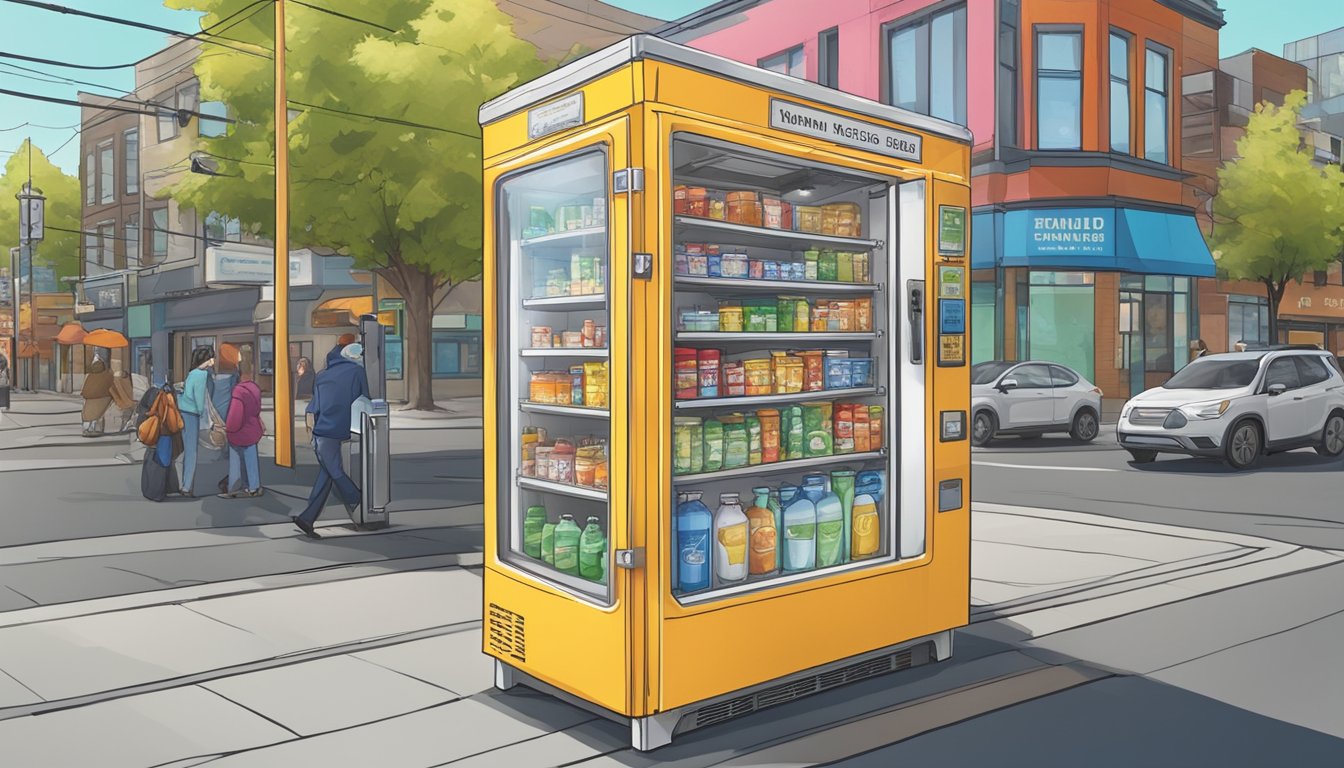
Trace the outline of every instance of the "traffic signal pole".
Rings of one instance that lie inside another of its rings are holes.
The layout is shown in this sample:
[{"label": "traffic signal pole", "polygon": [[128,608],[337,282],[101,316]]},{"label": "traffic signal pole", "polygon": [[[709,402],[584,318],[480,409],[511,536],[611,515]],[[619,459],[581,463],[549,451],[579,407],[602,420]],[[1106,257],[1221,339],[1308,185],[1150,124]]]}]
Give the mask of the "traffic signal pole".
[{"label": "traffic signal pole", "polygon": [[276,225],[274,267],[274,375],[275,459],[277,466],[293,467],[294,439],[294,407],[289,348],[289,204],[288,113],[285,77],[285,0],[275,0],[274,90],[275,136]]}]

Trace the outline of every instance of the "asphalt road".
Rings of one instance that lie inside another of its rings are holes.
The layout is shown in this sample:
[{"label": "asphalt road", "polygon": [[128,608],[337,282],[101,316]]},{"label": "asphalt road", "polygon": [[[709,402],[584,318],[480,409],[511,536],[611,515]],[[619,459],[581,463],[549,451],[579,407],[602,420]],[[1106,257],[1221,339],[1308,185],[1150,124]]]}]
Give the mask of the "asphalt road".
[{"label": "asphalt road", "polygon": [[1064,436],[1033,439],[1001,438],[985,448],[973,449],[972,499],[978,501],[1094,513],[1128,519],[1253,535],[1316,548],[1344,549],[1344,459],[1324,459],[1309,449],[1267,456],[1253,470],[1238,472],[1215,460],[1161,455],[1154,464],[1131,465],[1129,454],[1115,443],[1114,428],[1108,428],[1090,445],[1079,445]]}]

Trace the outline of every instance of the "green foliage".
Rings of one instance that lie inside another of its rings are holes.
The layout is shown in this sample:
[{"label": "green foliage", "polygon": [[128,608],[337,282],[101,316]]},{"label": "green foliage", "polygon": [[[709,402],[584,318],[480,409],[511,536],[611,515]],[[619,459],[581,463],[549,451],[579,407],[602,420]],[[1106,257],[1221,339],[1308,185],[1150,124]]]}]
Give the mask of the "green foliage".
[{"label": "green foliage", "polygon": [[1232,279],[1256,280],[1266,285],[1273,319],[1287,283],[1317,270],[1324,270],[1339,257],[1344,241],[1344,174],[1338,166],[1315,166],[1310,150],[1303,148],[1298,125],[1299,113],[1305,101],[1305,93],[1294,90],[1280,108],[1267,103],[1259,104],[1237,146],[1238,158],[1219,169],[1219,191],[1214,203],[1215,223],[1211,245],[1220,268]]},{"label": "green foliage", "polygon": [[[35,264],[54,267],[57,277],[77,277],[80,272],[80,237],[76,232],[81,228],[81,204],[79,179],[63,172],[49,160],[40,148],[31,147],[33,187],[46,197],[44,240],[36,246]],[[25,139],[6,162],[0,181],[0,261],[8,265],[9,249],[20,245],[19,224],[19,204],[16,196],[28,180],[30,144]],[[53,228],[71,231],[63,232]]]}]

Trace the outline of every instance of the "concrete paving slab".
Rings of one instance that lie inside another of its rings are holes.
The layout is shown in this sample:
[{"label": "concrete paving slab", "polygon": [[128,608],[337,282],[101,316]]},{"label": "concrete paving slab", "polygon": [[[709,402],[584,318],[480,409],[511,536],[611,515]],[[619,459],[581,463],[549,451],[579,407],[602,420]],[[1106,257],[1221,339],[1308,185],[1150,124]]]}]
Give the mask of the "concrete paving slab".
[{"label": "concrete paving slab", "polygon": [[7,673],[0,669],[0,702],[4,702],[0,706],[6,706],[41,703],[43,699]]},{"label": "concrete paving slab", "polygon": [[1040,637],[1061,631],[1179,601],[1189,598],[1189,593],[1163,584],[1157,584],[1108,595],[1083,597],[1077,603],[1061,605],[1012,615],[1010,621],[1029,637]]},{"label": "concrete paving slab", "polygon": [[212,681],[201,686],[270,719],[304,737],[355,726],[441,704],[456,698],[454,693],[350,656],[335,656]]},{"label": "concrete paving slab", "polygon": [[976,510],[972,534],[976,541],[1012,544],[1035,549],[1089,552],[1134,558],[1151,562],[1170,562],[1235,549],[1238,545],[1217,540],[1218,533],[1205,532],[1206,540],[1182,535],[1169,535],[1150,530],[1131,530],[1127,521],[1097,517],[1091,522],[1059,521]]},{"label": "concrete paving slab", "polygon": [[201,614],[265,638],[285,652],[316,649],[479,619],[482,597],[480,575],[461,569],[389,574],[375,578],[344,581],[205,600],[191,606]]},{"label": "concrete paving slab", "polygon": [[572,728],[514,744],[489,752],[473,756],[447,764],[453,768],[542,768],[564,765],[629,748],[630,728],[608,720],[600,719],[578,725]]},{"label": "concrete paving slab", "polygon": [[481,651],[482,642],[480,628],[470,630],[351,654],[360,659],[443,688],[465,697],[493,688],[493,661]]},{"label": "concrete paving slab", "polygon": [[97,766],[101,768],[143,768],[198,755],[216,754],[229,750],[254,748],[293,738],[293,734],[201,688],[188,686],[30,717],[0,721],[0,741],[5,765],[28,768],[69,768],[73,766]]},{"label": "concrete paving slab", "polygon": [[[7,628],[0,632],[0,668],[49,701],[111,690],[221,668],[279,654],[279,647],[259,635],[215,621],[179,606],[161,606]],[[19,701],[0,701],[0,707],[17,705]]]},{"label": "concrete paving slab", "polygon": [[590,714],[539,694],[506,694],[497,701],[489,697],[461,700],[388,720],[227,756],[206,764],[212,768],[294,768],[298,766],[377,766],[381,768],[428,768],[549,734],[595,719]]},{"label": "concrete paving slab", "polygon": [[1330,553],[1311,549],[1289,550],[1281,557],[1259,559],[1234,569],[1224,569],[1170,580],[1170,585],[1193,594],[1203,594],[1293,572],[1340,563],[1339,559]]},{"label": "concrete paving slab", "polygon": [[983,579],[990,577],[996,582],[1041,591],[1048,591],[1084,582],[1107,578],[1149,567],[1153,564],[1127,557],[1093,553],[1035,549],[1012,545],[972,541],[972,576]]}]

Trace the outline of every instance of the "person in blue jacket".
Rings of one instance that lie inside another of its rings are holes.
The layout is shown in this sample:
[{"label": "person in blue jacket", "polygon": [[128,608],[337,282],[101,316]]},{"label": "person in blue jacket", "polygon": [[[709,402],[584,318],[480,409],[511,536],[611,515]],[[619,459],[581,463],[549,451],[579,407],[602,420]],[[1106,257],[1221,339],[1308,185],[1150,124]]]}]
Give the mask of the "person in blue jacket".
[{"label": "person in blue jacket", "polygon": [[360,503],[360,490],[345,472],[342,457],[342,444],[351,438],[351,407],[358,397],[369,397],[367,378],[361,362],[363,349],[359,342],[334,349],[328,356],[326,369],[317,375],[311,399],[306,410],[307,425],[319,466],[318,473],[305,510],[300,514],[291,518],[294,524],[310,538],[319,538],[313,526],[323,509],[333,486],[347,509],[353,513]]},{"label": "person in blue jacket", "polygon": [[206,402],[209,397],[208,387],[209,375],[208,369],[215,364],[215,352],[212,346],[195,347],[191,356],[191,369],[184,381],[182,394],[177,402],[184,421],[183,439],[183,468],[181,476],[181,496],[194,497],[194,478],[196,470],[200,431],[203,419],[208,419]]}]

